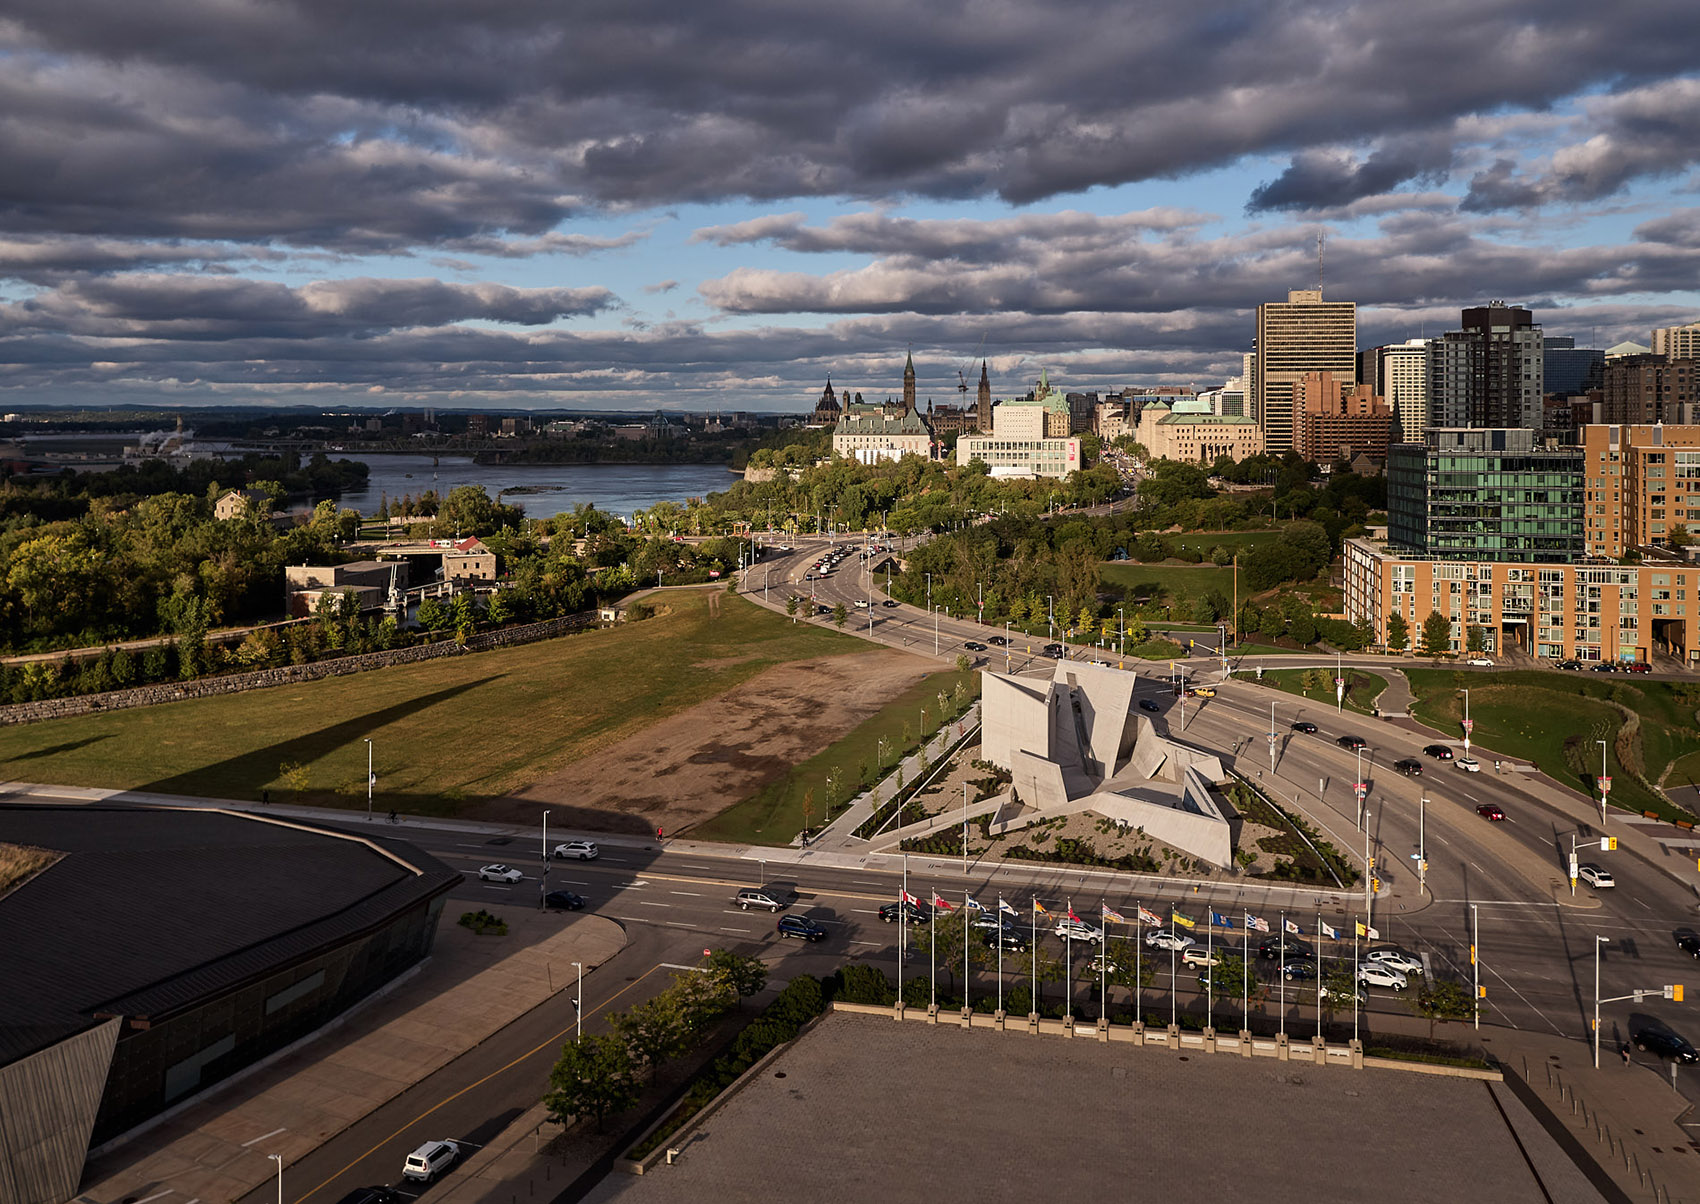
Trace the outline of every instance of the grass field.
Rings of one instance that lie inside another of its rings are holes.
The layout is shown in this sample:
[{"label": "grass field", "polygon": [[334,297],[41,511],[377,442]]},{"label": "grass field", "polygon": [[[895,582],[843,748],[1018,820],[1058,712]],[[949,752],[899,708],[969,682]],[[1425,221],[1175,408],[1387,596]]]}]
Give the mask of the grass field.
[{"label": "grass field", "polygon": [[1166,594],[1172,602],[1200,597],[1214,589],[1231,599],[1233,592],[1233,571],[1231,567],[1164,563],[1154,564],[1107,562],[1101,566],[1101,577],[1106,583],[1124,588],[1130,597],[1154,598]]},{"label": "grass field", "polygon": [[377,807],[415,814],[452,814],[471,801],[500,796],[786,661],[864,651],[864,642],[817,625],[793,624],[732,594],[678,591],[656,596],[659,613],[647,621],[524,646],[235,695],[0,729],[0,757],[7,778],[251,800],[268,790],[273,800],[350,806],[366,796],[367,737],[373,741]]},{"label": "grass field", "polygon": [[1419,669],[1407,671],[1416,699],[1413,711],[1423,721],[1460,736],[1464,687],[1469,687],[1473,742],[1486,750],[1531,760],[1554,779],[1595,798],[1601,751],[1598,740],[1607,741],[1607,765],[1613,780],[1611,802],[1632,811],[1653,810],[1669,818],[1687,817],[1640,784],[1620,761],[1618,738],[1625,722],[1611,702],[1626,706],[1640,717],[1640,727],[1629,753],[1640,758],[1644,775],[1656,784],[1669,768],[1668,785],[1685,785],[1684,769],[1700,764],[1700,731],[1696,727],[1693,686],[1653,681],[1602,680],[1594,674],[1523,672],[1469,674],[1441,669]]},{"label": "grass field", "polygon": [[1274,529],[1248,531],[1192,532],[1168,537],[1175,547],[1195,550],[1208,557],[1218,545],[1227,549],[1231,555],[1241,553],[1254,546],[1261,540],[1270,540],[1279,536],[1281,531]]},{"label": "grass field", "polygon": [[[1325,670],[1318,672],[1319,683],[1307,690],[1303,685],[1306,670],[1265,670],[1261,682],[1288,693],[1332,707],[1336,705],[1336,698],[1333,671]],[[1384,677],[1361,670],[1347,670],[1348,687],[1344,702],[1345,708],[1359,714],[1369,715],[1373,713],[1375,703],[1388,684]]]},{"label": "grass field", "polygon": [[830,778],[843,783],[833,798],[843,804],[873,781],[881,761],[880,740],[887,741],[883,763],[887,768],[909,753],[922,741],[921,710],[926,709],[926,736],[937,730],[940,691],[952,696],[960,683],[967,699],[978,696],[978,672],[945,671],[930,674],[835,743],[748,798],[684,834],[694,838],[761,845],[787,845],[804,827],[805,794],[813,791],[809,824],[817,828],[825,824]]}]

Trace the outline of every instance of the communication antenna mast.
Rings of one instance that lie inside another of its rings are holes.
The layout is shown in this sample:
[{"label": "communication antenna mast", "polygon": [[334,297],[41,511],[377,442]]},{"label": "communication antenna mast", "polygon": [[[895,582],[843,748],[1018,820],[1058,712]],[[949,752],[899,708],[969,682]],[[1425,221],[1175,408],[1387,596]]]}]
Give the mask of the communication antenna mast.
[{"label": "communication antenna mast", "polygon": [[1322,293],[1324,285],[1324,253],[1326,237],[1325,233],[1319,231],[1316,236],[1318,279],[1318,292]]}]

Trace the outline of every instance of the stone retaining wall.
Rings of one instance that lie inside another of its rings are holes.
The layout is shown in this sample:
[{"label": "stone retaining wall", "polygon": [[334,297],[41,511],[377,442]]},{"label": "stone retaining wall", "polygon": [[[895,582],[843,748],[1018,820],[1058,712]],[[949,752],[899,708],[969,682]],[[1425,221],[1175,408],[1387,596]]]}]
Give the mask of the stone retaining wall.
[{"label": "stone retaining wall", "polygon": [[195,698],[232,694],[283,685],[287,685],[543,640],[598,625],[596,612],[584,612],[551,620],[473,635],[464,646],[453,640],[243,673],[148,685],[95,694],[0,706],[0,727],[113,710],[130,709]]}]

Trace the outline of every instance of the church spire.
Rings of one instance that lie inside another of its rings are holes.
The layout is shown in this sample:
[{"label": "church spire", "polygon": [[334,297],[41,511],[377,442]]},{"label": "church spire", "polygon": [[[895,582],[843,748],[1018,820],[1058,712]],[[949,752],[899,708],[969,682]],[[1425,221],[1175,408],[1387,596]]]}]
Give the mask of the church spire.
[{"label": "church spire", "polygon": [[916,407],[916,372],[913,364],[912,351],[907,358],[903,376],[903,392],[904,408],[906,412],[913,412]]}]

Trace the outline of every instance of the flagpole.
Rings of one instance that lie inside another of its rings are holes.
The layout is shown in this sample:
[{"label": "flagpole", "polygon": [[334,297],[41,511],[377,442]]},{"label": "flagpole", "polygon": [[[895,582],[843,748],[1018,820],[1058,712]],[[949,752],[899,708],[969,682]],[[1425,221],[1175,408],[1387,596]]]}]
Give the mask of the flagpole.
[{"label": "flagpole", "polygon": [[1319,902],[1317,914],[1316,942],[1317,1006],[1316,1033],[1319,1037],[1323,1035],[1323,1019],[1322,1008],[1323,986],[1323,957],[1322,934]]},{"label": "flagpole", "polygon": [[1355,925],[1354,927],[1354,975],[1353,979],[1354,987],[1354,1042],[1359,1041],[1359,1019],[1358,1000],[1356,988],[1359,968],[1359,941]]},{"label": "flagpole", "polygon": [[[1065,930],[1065,1017],[1072,1028],[1072,922]],[[1072,917],[1073,912],[1071,899],[1065,899],[1067,914]]]},{"label": "flagpole", "polygon": [[937,968],[936,947],[937,909],[934,905],[932,918],[929,924],[930,944],[931,986],[931,1008],[936,1011],[936,974]]},{"label": "flagpole", "polygon": [[969,923],[967,919],[969,895],[965,889],[964,896],[963,922],[964,934],[964,978],[963,1009],[966,1016],[971,1010],[971,1004],[969,982]]},{"label": "flagpole", "polygon": [[1032,940],[1029,951],[1031,975],[1030,1003],[1033,1014],[1037,1015],[1039,1011],[1037,989],[1037,958],[1038,954],[1037,939],[1037,923],[1038,905],[1036,895],[1031,901]]},{"label": "flagpole", "polygon": [[[1177,953],[1175,947],[1176,942],[1171,940],[1170,944],[1171,962],[1171,1027],[1178,1026],[1178,1016],[1177,1011],[1178,1005],[1177,998],[1178,992],[1176,966]],[[1175,925],[1173,917],[1174,913],[1171,907],[1170,933],[1172,937]]]},{"label": "flagpole", "polygon": [[1242,1031],[1249,1033],[1249,982],[1250,974],[1249,945],[1250,925],[1247,921],[1245,939],[1242,945],[1242,982],[1243,1002]]},{"label": "flagpole", "polygon": [[997,939],[997,1015],[1001,1022],[1004,1010],[1003,1003],[1002,960],[1003,949],[1002,932],[1002,919],[1004,903],[1003,899],[999,895],[998,904],[997,927],[995,931]]},{"label": "flagpole", "polygon": [[1213,975],[1206,989],[1207,1007],[1207,1027],[1213,1029],[1213,994],[1216,970],[1213,957],[1213,941],[1214,913],[1211,913],[1207,925],[1207,952],[1206,973]]},{"label": "flagpole", "polygon": [[1107,1021],[1107,998],[1108,918],[1102,913],[1106,904],[1101,901],[1101,910],[1100,921],[1105,933],[1104,938],[1100,943],[1100,1023]]},{"label": "flagpole", "polygon": [[1143,1025],[1142,994],[1142,959],[1143,933],[1138,929],[1143,923],[1142,914],[1144,910],[1142,902],[1137,902],[1136,920],[1140,921],[1136,929],[1136,937],[1135,941],[1136,957],[1136,1022]]},{"label": "flagpole", "polygon": [[907,878],[907,855],[903,854],[903,881],[898,908],[900,931],[900,937],[898,953],[898,988],[899,1004],[903,1003],[903,985],[904,949],[906,942],[906,915],[908,903]]},{"label": "flagpole", "polygon": [[1285,937],[1287,930],[1284,909],[1281,913],[1280,953],[1280,964],[1278,980],[1280,1020],[1280,1033],[1285,1037],[1285,997],[1284,986],[1286,979]]}]

